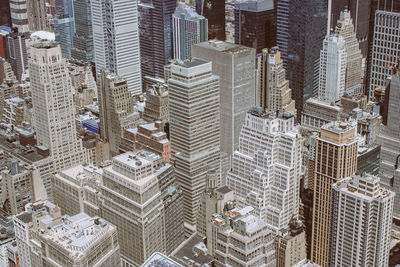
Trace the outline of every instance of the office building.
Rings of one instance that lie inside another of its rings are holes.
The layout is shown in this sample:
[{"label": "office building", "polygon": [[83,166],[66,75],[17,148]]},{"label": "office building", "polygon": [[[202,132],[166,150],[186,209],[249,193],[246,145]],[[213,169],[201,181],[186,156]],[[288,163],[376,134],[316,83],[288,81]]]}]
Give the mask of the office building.
[{"label": "office building", "polygon": [[46,8],[46,0],[27,0],[28,10],[28,15],[29,29],[35,31],[43,31],[50,30],[49,26],[49,22],[47,17]]},{"label": "office building", "polygon": [[29,32],[29,26],[28,9],[27,0],[9,0],[11,14],[11,18],[12,26],[13,27],[17,28],[18,32],[21,33],[25,33]]},{"label": "office building", "polygon": [[216,39],[221,41],[225,41],[226,36],[225,35],[225,0],[196,0],[196,12],[201,15],[208,19],[208,40]]},{"label": "office building", "polygon": [[332,203],[331,199],[332,193],[331,185],[344,178],[350,177],[356,172],[357,166],[357,151],[358,145],[356,128],[353,123],[339,122],[332,122],[323,126],[316,141],[315,150],[315,167],[313,191],[314,189],[313,206],[311,256],[311,261],[321,266],[329,266],[330,261],[329,256],[329,248],[331,233],[331,224],[332,214],[331,216]]},{"label": "office building", "polygon": [[161,156],[164,161],[168,163],[170,156],[171,152],[170,142],[167,137],[167,135],[164,131],[164,125],[161,121],[157,121],[152,123],[140,124],[135,128],[125,129],[119,146],[119,150],[124,152],[131,151],[135,151],[139,150],[144,149],[151,151]]},{"label": "office building", "polygon": [[139,118],[139,113],[134,110],[134,104],[129,89],[129,84],[127,80],[112,74],[102,71],[97,74],[98,99],[100,116],[100,135],[103,140],[110,143],[110,149],[113,154],[118,154],[118,149],[124,129],[133,128],[135,127]]},{"label": "office building", "polygon": [[12,25],[11,13],[10,8],[10,0],[5,0],[0,2],[0,13],[3,14],[0,19],[0,25],[5,25],[9,27]]},{"label": "office building", "polygon": [[264,113],[259,108],[255,108],[248,113],[239,138],[239,149],[232,155],[232,167],[227,176],[227,184],[236,194],[239,207],[249,206],[254,207],[253,213],[275,231],[287,227],[292,217],[297,218],[299,214],[300,199],[299,198],[301,170],[302,166],[301,145],[302,139],[298,129],[295,125],[295,119],[293,114],[285,113],[277,117],[275,112]]},{"label": "office building", "polygon": [[192,45],[198,43],[208,40],[208,20],[204,17],[198,14],[191,8],[182,2],[178,2],[177,6],[173,15],[173,39],[174,59],[181,60],[186,60],[192,58]]},{"label": "office building", "polygon": [[16,77],[10,63],[5,58],[0,58],[0,85],[4,84],[3,83],[3,81],[11,80],[12,81],[16,80]]},{"label": "office building", "polygon": [[213,223],[210,222],[210,219],[216,214],[224,214],[224,213],[234,209],[236,206],[234,192],[225,185],[217,187],[217,181],[218,177],[216,171],[211,171],[207,174],[206,181],[206,188],[201,197],[199,205],[199,212],[197,220],[197,234],[206,239],[206,245],[209,255],[215,256],[216,247],[217,243],[217,233],[213,227]]},{"label": "office building", "polygon": [[250,213],[253,208],[248,206],[240,210],[236,209],[227,214],[215,214],[211,217],[213,230],[218,232],[216,243],[215,259],[222,265],[241,266],[261,266],[272,267],[276,266],[276,260],[274,243],[274,235],[266,223]]},{"label": "office building", "polygon": [[334,103],[339,100],[345,91],[346,79],[346,72],[347,54],[345,45],[345,41],[343,37],[331,34],[326,37],[323,43],[323,48],[320,54],[319,79],[318,94],[319,98],[323,99],[330,103]]},{"label": "office building", "polygon": [[55,219],[50,215],[41,216],[37,218],[37,222],[33,222],[32,234],[34,237],[30,243],[32,266],[47,266],[52,265],[57,266],[80,266],[84,265],[99,266],[111,266],[116,267],[121,265],[118,240],[118,234],[115,226],[98,217],[91,217],[84,213],[80,213],[73,216],[64,216],[62,221]]},{"label": "office building", "polygon": [[256,53],[260,53],[263,48],[271,48],[276,45],[276,29],[274,0],[245,0],[235,4],[234,17],[235,15],[235,43],[238,44],[256,49]]},{"label": "office building", "polygon": [[329,266],[388,266],[391,239],[392,219],[392,215],[394,200],[394,193],[381,187],[378,177],[366,174],[361,174],[346,178],[338,181],[332,185],[332,215],[331,234],[332,238],[330,244],[330,261]]},{"label": "office building", "polygon": [[286,78],[286,71],[283,67],[283,61],[278,47],[274,47],[270,49],[263,49],[261,54],[257,58],[257,70],[256,93],[256,106],[261,107],[263,111],[277,111],[281,113],[290,112],[296,116],[295,103],[292,99],[292,92],[289,86],[289,82]]},{"label": "office building", "polygon": [[[39,43],[34,45],[30,48],[31,56],[29,63],[30,79],[34,119],[34,123],[37,139],[37,144],[41,150],[48,150],[53,162],[53,167],[50,172],[55,172],[83,162],[85,157],[81,141],[76,137],[75,111],[73,103],[73,99],[71,83],[68,73],[66,59],[62,58],[60,46],[53,43]],[[44,181],[50,198],[50,180]],[[53,101],[48,101],[48,99],[53,99]]]},{"label": "office building", "polygon": [[54,25],[55,41],[60,45],[63,57],[69,59],[71,56],[71,50],[73,46],[73,38],[75,34],[75,21],[73,4],[74,0],[55,0],[55,16],[53,20],[54,21]]},{"label": "office building", "polygon": [[140,47],[142,76],[143,84],[152,85],[148,78],[164,78],[164,65],[168,64],[173,55],[173,49],[172,34],[173,30],[172,17],[178,1],[170,0],[165,1],[161,0],[145,0],[138,3],[139,21]]},{"label": "office building", "polygon": [[[363,58],[367,58],[368,54],[369,35],[370,23],[370,18],[375,16],[371,13],[372,3],[374,1],[350,0],[334,0],[330,2],[331,6],[330,12],[330,25],[327,29],[334,29],[339,26],[339,20],[341,20],[342,12],[349,14],[353,22],[354,28],[355,36],[358,42]],[[382,2],[390,2],[388,1],[379,1]]]},{"label": "office building", "polygon": [[[119,76],[127,81],[129,91],[132,95],[136,95],[142,93],[141,68],[139,34],[138,19],[137,0],[125,0],[121,1],[109,0],[105,1],[101,0],[90,1],[91,7],[95,62],[97,71],[104,70]],[[110,32],[115,33],[110,36]]]},{"label": "office building", "polygon": [[220,77],[220,131],[221,151],[232,155],[234,151],[238,148],[240,130],[245,120],[247,111],[254,106],[255,92],[255,83],[254,79],[255,71],[255,49],[225,42],[213,40],[194,45],[192,51],[193,56],[199,58],[212,62],[212,73]]},{"label": "office building", "polygon": [[154,163],[137,153],[128,152],[117,156],[113,158],[113,163],[103,169],[103,183],[101,187],[101,193],[104,197],[102,207],[102,217],[106,220],[112,223],[117,227],[121,254],[122,266],[136,266],[140,265],[152,254],[157,251],[165,254],[166,248],[166,239],[164,207],[160,189],[156,173],[154,169]]},{"label": "office building", "polygon": [[205,187],[205,176],[208,170],[213,169],[220,175],[220,137],[219,78],[212,74],[212,63],[201,59],[193,58],[194,59],[171,64],[171,73],[172,77],[168,80],[169,92],[169,103],[171,154],[172,152],[176,171],[177,180],[182,186],[184,197],[184,213],[186,233],[189,234],[196,231],[196,223],[198,212],[198,206],[201,195]]},{"label": "office building", "polygon": [[90,62],[94,60],[93,34],[92,25],[92,17],[91,11],[90,0],[74,0],[73,5],[74,9],[75,29],[75,33],[73,37],[73,47],[71,50],[71,58],[74,60],[84,62]]},{"label": "office building", "polygon": [[400,97],[400,73],[397,71],[387,82],[383,111],[382,125],[378,136],[377,141],[381,146],[380,158],[381,160],[379,171],[379,175],[381,179],[381,184],[389,188],[396,193],[396,198],[394,212],[393,216],[400,219],[400,206],[399,202],[400,192],[400,179],[394,177],[397,170],[400,151],[400,139],[399,124],[400,109],[399,105]]},{"label": "office building", "polygon": [[147,89],[146,94],[146,101],[142,118],[148,122],[152,122],[158,120],[160,120],[164,122],[168,122],[169,113],[168,108],[168,88],[167,84],[160,83],[154,84]]},{"label": "office building", "polygon": [[6,42],[6,58],[11,65],[13,71],[17,79],[21,82],[22,76],[25,71],[26,72],[28,59],[26,47],[26,42],[27,34],[15,32],[10,32],[6,37],[5,44]]},{"label": "office building", "polygon": [[16,243],[15,238],[16,240],[13,224],[13,218],[12,216],[8,216],[5,212],[1,211],[0,216],[0,230],[2,234],[0,238],[0,265],[2,266],[6,266],[15,267],[10,264],[9,265],[8,254],[8,248],[11,246],[16,246]]},{"label": "office building", "polygon": [[350,95],[360,95],[362,92],[361,84],[363,76],[363,72],[362,63],[363,58],[356,35],[354,28],[353,20],[349,11],[347,10],[341,12],[339,20],[335,29],[335,34],[338,36],[342,36],[345,42],[345,49],[347,54],[346,67],[345,92]]},{"label": "office building", "polygon": [[371,53],[371,57],[369,63],[370,72],[368,74],[367,78],[369,78],[369,85],[366,93],[370,99],[374,99],[374,89],[378,87],[383,88],[385,85],[386,80],[392,73],[395,68],[395,65],[400,55],[400,47],[397,45],[400,41],[400,13],[394,13],[385,11],[377,10],[375,14],[375,21],[373,41]]},{"label": "office building", "polygon": [[277,11],[277,45],[281,51],[281,56],[283,60],[283,64],[287,71],[286,77],[289,81],[290,88],[292,89],[292,96],[295,101],[296,108],[299,121],[305,101],[313,96],[317,96],[318,80],[319,60],[323,42],[327,32],[328,0],[276,0]]}]

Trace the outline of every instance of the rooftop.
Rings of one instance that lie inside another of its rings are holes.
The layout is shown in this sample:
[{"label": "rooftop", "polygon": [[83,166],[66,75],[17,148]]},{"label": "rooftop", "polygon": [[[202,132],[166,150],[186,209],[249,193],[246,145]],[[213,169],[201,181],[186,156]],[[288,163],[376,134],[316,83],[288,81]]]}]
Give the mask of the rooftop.
[{"label": "rooftop", "polygon": [[185,61],[178,60],[174,61],[174,64],[182,67],[189,68],[190,68],[202,65],[210,62],[208,61],[203,59],[197,58],[191,58],[193,59],[183,60]]},{"label": "rooftop", "polygon": [[155,252],[140,266],[143,267],[182,267],[184,266],[180,264],[175,261],[169,257],[159,252]]},{"label": "rooftop", "polygon": [[216,40],[211,40],[200,43],[194,45],[197,46],[223,52],[230,53],[234,53],[253,50],[252,49],[252,48],[240,45],[222,41]]}]

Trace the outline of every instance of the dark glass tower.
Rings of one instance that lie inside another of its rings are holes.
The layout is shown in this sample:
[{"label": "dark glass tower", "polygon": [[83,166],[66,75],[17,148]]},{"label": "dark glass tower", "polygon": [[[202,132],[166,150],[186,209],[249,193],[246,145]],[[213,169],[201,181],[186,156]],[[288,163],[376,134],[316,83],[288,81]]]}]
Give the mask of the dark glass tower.
[{"label": "dark glass tower", "polygon": [[56,12],[54,20],[54,24],[55,40],[60,45],[62,52],[62,56],[66,58],[70,58],[71,54],[71,49],[73,46],[73,39],[75,32],[74,10],[73,7],[73,0],[56,0]]},{"label": "dark glass tower", "polygon": [[217,39],[223,41],[225,40],[225,0],[196,0],[196,12],[201,15],[208,19],[208,40]]},{"label": "dark glass tower", "polygon": [[277,0],[277,42],[279,47],[282,47],[282,57],[287,70],[287,78],[290,82],[290,87],[292,90],[292,97],[296,102],[296,106],[298,118],[300,118],[304,102],[311,97],[316,95],[315,89],[317,89],[320,51],[322,47],[323,41],[327,33],[327,24],[328,0]]},{"label": "dark glass tower", "polygon": [[139,4],[138,8],[139,12],[139,24],[140,40],[141,62],[143,85],[152,83],[150,78],[164,78],[164,67],[172,57],[173,50],[172,45],[172,14],[174,13],[176,6],[176,0],[142,0]]},{"label": "dark glass tower", "polygon": [[0,15],[1,13],[0,20],[0,26],[2,25],[11,26],[11,18],[10,5],[10,1],[8,0],[1,0],[0,3]]},{"label": "dark glass tower", "polygon": [[75,31],[73,39],[73,47],[71,50],[71,57],[75,60],[83,62],[89,62],[93,60],[94,56],[93,38],[92,27],[91,13],[90,0],[75,0],[73,4],[74,4]]},{"label": "dark glass tower", "polygon": [[260,53],[263,48],[271,48],[276,45],[276,25],[274,4],[274,0],[262,0],[258,1],[250,0],[249,0],[235,4],[235,43],[250,47],[255,48],[257,53]]}]

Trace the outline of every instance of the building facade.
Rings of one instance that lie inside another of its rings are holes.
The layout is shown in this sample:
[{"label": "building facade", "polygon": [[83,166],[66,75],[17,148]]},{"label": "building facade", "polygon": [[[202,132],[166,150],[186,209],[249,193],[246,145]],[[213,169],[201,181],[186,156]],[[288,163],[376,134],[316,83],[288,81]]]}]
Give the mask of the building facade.
[{"label": "building facade", "polygon": [[73,3],[74,10],[75,28],[75,33],[73,37],[73,46],[71,50],[71,58],[78,61],[83,62],[90,62],[94,60],[93,34],[92,23],[90,0],[75,0]]},{"label": "building facade", "polygon": [[9,0],[11,19],[12,27],[16,27],[20,33],[24,33],[29,32],[28,10],[27,0]]},{"label": "building facade", "polygon": [[315,263],[321,266],[329,266],[330,262],[329,247],[331,236],[331,217],[332,201],[331,197],[332,193],[331,185],[344,178],[353,176],[357,169],[357,151],[358,145],[356,128],[355,125],[344,122],[331,122],[322,127],[316,142],[315,155],[314,189],[313,206],[312,231],[311,254],[311,260]]},{"label": "building facade", "polygon": [[225,41],[226,36],[225,35],[225,0],[196,0],[196,12],[201,15],[208,19],[208,40],[216,39],[221,41]]},{"label": "building facade", "polygon": [[277,118],[275,112],[265,113],[255,107],[246,116],[246,120],[242,129],[239,141],[239,149],[232,155],[232,167],[227,176],[227,184],[236,194],[239,207],[250,206],[255,208],[254,213],[271,228],[277,231],[288,226],[292,217],[298,218],[300,201],[299,197],[301,169],[302,164],[301,147],[302,138],[296,125],[294,115],[285,113]]},{"label": "building facade", "polygon": [[146,103],[143,114],[143,119],[149,122],[154,122],[152,121],[160,120],[164,122],[168,122],[169,117],[168,102],[168,88],[167,83],[163,84],[161,83],[152,85],[146,92]]},{"label": "building facade", "polygon": [[181,183],[184,196],[184,213],[186,233],[189,234],[196,231],[196,224],[200,197],[205,187],[205,176],[208,170],[213,169],[220,175],[220,137],[219,78],[212,74],[212,63],[201,59],[194,58],[194,59],[172,64],[171,67],[171,73],[172,77],[168,80],[169,90],[170,133],[171,149],[176,170],[177,180]]},{"label": "building facade", "polygon": [[27,54],[26,45],[27,34],[23,33],[13,32],[8,34],[5,41],[7,54],[6,59],[8,60],[17,79],[21,82],[23,73],[25,73],[28,66],[28,58]]},{"label": "building facade", "polygon": [[221,151],[232,155],[234,151],[238,148],[240,131],[245,119],[247,111],[254,106],[255,93],[255,84],[254,80],[255,68],[255,49],[253,49],[238,45],[225,42],[213,40],[194,45],[192,51],[193,56],[199,58],[212,62],[212,73],[220,77],[220,130]]},{"label": "building facade", "polygon": [[[137,0],[133,2],[130,0],[119,1],[111,0],[94,0],[90,2],[91,6],[95,63],[97,70],[103,70],[117,75],[127,80],[129,92],[133,95],[142,94],[141,66],[139,37],[138,16],[138,9]],[[115,33],[110,36],[109,32]]]},{"label": "building facade", "polygon": [[60,45],[63,57],[69,59],[71,56],[71,50],[73,46],[73,38],[75,34],[75,20],[73,4],[75,2],[72,0],[55,0],[55,17],[53,18],[54,24],[55,41]]},{"label": "building facade", "polygon": [[332,185],[332,215],[331,234],[332,238],[330,244],[330,266],[387,266],[389,262],[389,256],[391,237],[392,221],[394,198],[394,193],[380,186],[379,178],[375,176],[364,174],[354,176],[339,181]]},{"label": "building facade", "polygon": [[208,40],[208,20],[204,17],[198,14],[191,8],[182,2],[178,2],[177,6],[173,15],[173,39],[174,59],[181,60],[186,60],[192,58],[192,45],[198,43]]}]

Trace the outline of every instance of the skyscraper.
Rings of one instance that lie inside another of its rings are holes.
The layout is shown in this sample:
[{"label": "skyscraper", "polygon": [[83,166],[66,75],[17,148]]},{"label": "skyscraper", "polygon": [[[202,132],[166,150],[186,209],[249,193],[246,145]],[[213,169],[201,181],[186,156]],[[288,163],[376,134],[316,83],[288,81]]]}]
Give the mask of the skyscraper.
[{"label": "skyscraper", "polygon": [[182,2],[178,2],[177,6],[173,15],[173,39],[174,59],[184,60],[192,58],[192,45],[198,43],[208,40],[208,22],[206,18],[198,14],[191,8]]},{"label": "skyscraper", "polygon": [[201,58],[212,62],[212,66],[213,74],[218,75],[220,79],[220,112],[221,120],[220,131],[221,151],[232,155],[234,151],[238,148],[240,131],[248,110],[254,106],[255,92],[255,82],[254,78],[255,70],[255,49],[225,42],[213,40],[194,45],[192,49],[192,53],[194,57]]},{"label": "skyscraper", "polygon": [[27,1],[28,9],[28,17],[30,31],[31,30],[37,31],[42,30],[49,30],[49,22],[46,11],[46,0],[29,0]]},{"label": "skyscraper", "polygon": [[[53,43],[39,43],[31,46],[31,57],[29,62],[30,78],[34,119],[34,123],[37,139],[37,145],[44,147],[50,150],[50,155],[53,160],[53,173],[76,164],[82,163],[85,157],[81,140],[78,140],[76,133],[75,112],[71,83],[68,73],[66,60],[62,58],[60,46]],[[50,181],[43,181],[50,196]]]},{"label": "skyscraper", "polygon": [[215,39],[219,40],[224,41],[226,37],[225,34],[225,0],[196,0],[196,12],[201,15],[208,19],[208,39],[210,40]]},{"label": "skyscraper", "polygon": [[137,122],[139,119],[139,113],[134,110],[134,104],[129,91],[129,86],[126,80],[112,74],[110,74],[104,71],[100,71],[97,76],[98,100],[100,119],[100,134],[103,140],[110,143],[110,151],[114,154],[118,154],[118,148],[123,134],[123,130],[136,127]]},{"label": "skyscraper", "polygon": [[331,235],[331,230],[332,190],[331,188],[332,184],[344,178],[350,177],[357,171],[357,152],[358,146],[356,126],[351,123],[341,122],[331,122],[322,127],[316,142],[315,149],[315,163],[314,186],[313,185],[314,195],[312,227],[311,260],[315,263],[324,267],[330,265],[329,254],[329,247]]},{"label": "skyscraper", "polygon": [[399,119],[400,113],[400,74],[397,70],[397,73],[391,76],[386,87],[384,105],[382,117],[382,125],[378,136],[377,141],[381,146],[380,157],[381,158],[379,172],[379,177],[380,175],[382,185],[389,188],[396,193],[393,216],[400,219],[400,185],[399,187],[400,182],[398,174],[400,174],[399,170],[395,169],[399,167],[398,163],[400,151],[400,133],[399,129],[400,125]]},{"label": "skyscraper", "polygon": [[252,213],[268,224],[276,232],[288,226],[292,217],[297,218],[299,214],[299,206],[300,178],[302,165],[301,146],[302,139],[298,129],[295,125],[295,119],[293,114],[285,113],[278,117],[275,112],[264,113],[259,108],[255,108],[248,113],[240,135],[239,148],[232,156],[232,167],[227,176],[227,184],[235,193],[240,207],[251,206],[255,209]]},{"label": "skyscraper", "polygon": [[164,208],[161,194],[153,163],[139,154],[130,152],[113,157],[113,164],[104,168],[103,177],[103,184],[101,187],[101,192],[104,197],[102,208],[102,214],[103,218],[117,226],[121,254],[122,266],[128,267],[141,265],[151,254],[157,251],[165,253],[166,249]]},{"label": "skyscraper", "polygon": [[332,185],[332,215],[331,234],[332,238],[330,244],[330,261],[329,266],[388,266],[391,239],[392,215],[394,200],[394,193],[380,186],[378,177],[367,174],[361,174],[338,181]]},{"label": "skyscraper", "polygon": [[174,0],[169,0],[165,1],[161,0],[145,0],[138,4],[139,19],[140,46],[142,75],[144,83],[151,83],[145,78],[148,76],[152,78],[164,78],[164,65],[166,65],[172,57],[173,50],[172,33],[173,31],[172,16],[175,10],[177,2]]},{"label": "skyscraper", "polygon": [[235,4],[235,43],[246,46],[251,47],[256,49],[256,53],[260,53],[263,48],[270,48],[276,45],[276,32],[275,13],[274,0],[246,0]]},{"label": "skyscraper", "polygon": [[26,45],[27,33],[11,32],[6,37],[5,44],[6,42],[6,54],[7,54],[6,58],[11,65],[13,71],[19,81],[21,81],[22,75],[27,69],[27,65],[28,59]]},{"label": "skyscraper", "polygon": [[205,176],[208,170],[212,169],[216,171],[219,176],[220,169],[220,135],[219,78],[212,74],[212,63],[201,59],[195,58],[178,63],[171,64],[171,73],[172,77],[168,80],[169,90],[169,100],[170,132],[171,150],[174,157],[177,179],[182,186],[184,197],[184,207],[185,229],[187,235],[195,232],[198,213],[198,206],[200,197],[205,188]]},{"label": "skyscraper", "polygon": [[386,79],[391,75],[395,64],[400,56],[400,47],[397,45],[400,41],[400,13],[389,12],[385,11],[377,10],[375,14],[375,21],[373,42],[370,61],[369,62],[369,67],[370,71],[368,76],[369,80],[368,92],[366,92],[370,100],[374,98],[374,89],[378,87],[384,87]]},{"label": "skyscraper", "polygon": [[12,23],[10,8],[10,0],[4,0],[0,2],[0,12],[2,15],[0,19],[0,25],[5,25],[10,27]]},{"label": "skyscraper", "polygon": [[350,14],[353,21],[355,36],[359,44],[360,49],[363,57],[367,59],[368,53],[369,34],[370,26],[370,18],[375,16],[371,12],[372,0],[362,1],[364,0],[331,0],[330,3],[331,4],[330,23],[329,29],[335,29],[338,25],[342,15],[340,14],[344,11]]},{"label": "skyscraper", "polygon": [[283,66],[283,61],[278,47],[274,47],[270,49],[265,48],[257,58],[256,99],[256,105],[262,108],[263,111],[279,111],[280,113],[291,112],[296,116],[295,101],[292,100],[292,92],[289,86],[289,82],[286,78],[286,71]]},{"label": "skyscraper", "polygon": [[319,62],[320,52],[325,37],[327,32],[327,22],[328,0],[277,0],[277,44],[282,54],[283,64],[287,71],[286,77],[289,81],[290,88],[292,89],[292,96],[295,101],[298,118],[302,112],[303,105],[307,99],[317,95]]},{"label": "skyscraper", "polygon": [[71,54],[71,50],[73,46],[73,39],[75,32],[75,20],[74,15],[73,0],[55,0],[56,7],[54,21],[54,25],[55,41],[60,45],[62,52],[62,56],[65,58],[70,58]]},{"label": "skyscraper", "polygon": [[12,27],[16,27],[20,33],[24,33],[29,32],[29,26],[27,4],[27,0],[10,0],[9,2],[10,6],[11,16]]},{"label": "skyscraper", "polygon": [[129,90],[132,95],[136,95],[142,93],[141,79],[139,34],[137,8],[137,0],[121,0],[117,1],[113,0],[91,0],[91,4],[94,46],[94,53],[96,68],[98,70],[105,70],[115,74],[123,78],[127,81]]},{"label": "skyscraper", "polygon": [[332,103],[339,101],[345,90],[346,72],[346,66],[347,54],[345,46],[345,42],[342,36],[328,35],[325,39],[323,43],[323,49],[321,50],[320,57],[319,78],[318,95],[320,98]]},{"label": "skyscraper", "polygon": [[74,0],[73,5],[74,9],[75,29],[75,34],[73,38],[73,47],[71,50],[71,58],[83,62],[91,62],[94,58],[93,36],[91,11],[90,0]]}]

